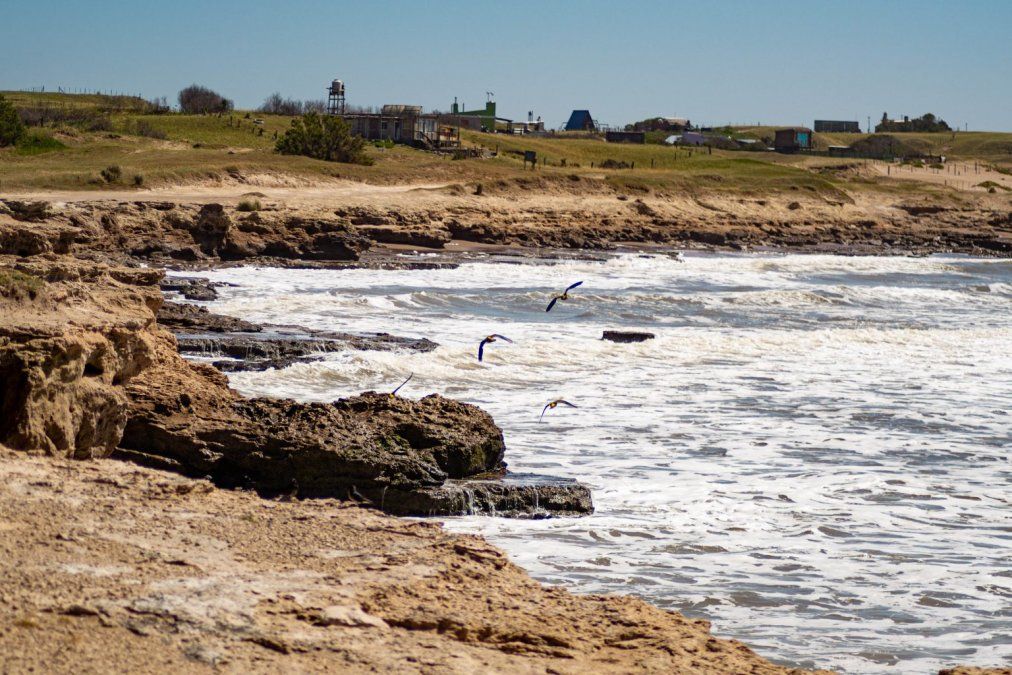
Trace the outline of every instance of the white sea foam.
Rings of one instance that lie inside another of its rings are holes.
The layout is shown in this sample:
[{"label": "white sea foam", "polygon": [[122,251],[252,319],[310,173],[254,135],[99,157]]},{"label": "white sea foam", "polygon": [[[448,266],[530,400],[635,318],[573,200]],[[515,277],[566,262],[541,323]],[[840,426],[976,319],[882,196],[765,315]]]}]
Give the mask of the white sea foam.
[{"label": "white sea foam", "polygon": [[[583,591],[637,593],[661,605],[711,619],[718,634],[740,638],[775,660],[859,672],[922,672],[955,663],[995,664],[1012,659],[1009,556],[1012,410],[1012,265],[1005,261],[947,257],[928,258],[688,255],[684,264],[662,256],[622,255],[604,262],[576,261],[511,265],[476,263],[453,269],[408,271],[228,269],[210,275],[240,285],[225,289],[212,309],[252,320],[429,337],[441,345],[429,355],[404,352],[342,352],[280,371],[234,374],[230,381],[243,393],[327,401],[368,389],[389,390],[412,371],[415,379],[400,393],[418,397],[435,391],[481,405],[504,427],[510,468],[577,478],[592,486],[597,512],[589,518],[522,521],[482,518],[450,519],[450,528],[485,533],[537,577]],[[658,337],[642,344],[616,344],[600,340],[601,329],[648,329]],[[543,311],[550,294],[581,278],[586,283],[549,313]],[[477,342],[493,331],[516,340],[488,346],[484,364],[476,361]],[[561,394],[581,407],[551,411],[538,423],[544,401]]]}]

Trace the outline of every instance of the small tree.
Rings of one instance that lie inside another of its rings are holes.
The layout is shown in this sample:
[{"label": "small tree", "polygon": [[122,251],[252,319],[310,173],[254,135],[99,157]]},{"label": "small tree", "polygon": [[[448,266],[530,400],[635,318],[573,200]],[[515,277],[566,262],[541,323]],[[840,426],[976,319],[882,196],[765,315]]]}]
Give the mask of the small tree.
[{"label": "small tree", "polygon": [[318,159],[347,163],[367,164],[371,163],[364,150],[365,142],[362,137],[353,135],[349,125],[341,118],[334,116],[322,116],[315,112],[309,112],[299,119],[292,120],[291,126],[277,142],[276,149],[280,154],[302,155]]},{"label": "small tree", "polygon": [[304,106],[302,102],[294,99],[284,99],[278,91],[266,98],[258,111],[263,113],[293,116],[302,114],[304,111]]},{"label": "small tree", "polygon": [[228,112],[233,109],[233,102],[208,88],[194,84],[180,91],[178,97],[181,112],[188,114],[199,114]]},{"label": "small tree", "polygon": [[0,96],[0,147],[15,144],[22,138],[25,132],[25,127],[17,111],[13,105],[2,96]]}]

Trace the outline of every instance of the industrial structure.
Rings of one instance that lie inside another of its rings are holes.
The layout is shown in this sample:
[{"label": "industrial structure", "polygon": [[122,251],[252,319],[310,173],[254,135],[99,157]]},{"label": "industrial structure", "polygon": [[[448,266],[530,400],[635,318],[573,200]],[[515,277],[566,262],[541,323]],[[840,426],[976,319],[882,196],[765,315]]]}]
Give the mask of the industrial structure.
[{"label": "industrial structure", "polygon": [[859,122],[855,121],[821,120],[814,120],[814,131],[818,133],[860,133],[861,131]]},{"label": "industrial structure", "polygon": [[774,148],[777,152],[788,153],[812,149],[812,131],[804,127],[792,127],[790,128],[779,129],[775,131]]}]

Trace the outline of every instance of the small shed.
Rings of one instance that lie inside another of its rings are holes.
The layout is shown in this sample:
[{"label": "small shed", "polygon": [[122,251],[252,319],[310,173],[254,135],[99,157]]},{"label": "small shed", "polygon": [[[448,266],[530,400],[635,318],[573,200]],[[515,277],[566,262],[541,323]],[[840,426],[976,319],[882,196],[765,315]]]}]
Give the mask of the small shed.
[{"label": "small shed", "polygon": [[706,143],[706,138],[701,132],[686,131],[681,134],[680,141],[681,145],[689,145],[700,146]]},{"label": "small shed", "polygon": [[596,131],[596,125],[589,111],[590,110],[573,110],[570,117],[565,126],[565,131]]},{"label": "small shed", "polygon": [[606,131],[605,138],[607,142],[616,143],[626,143],[645,144],[645,132],[639,131]]},{"label": "small shed", "polygon": [[777,152],[788,153],[812,149],[812,130],[802,127],[793,127],[775,130],[774,148]]}]

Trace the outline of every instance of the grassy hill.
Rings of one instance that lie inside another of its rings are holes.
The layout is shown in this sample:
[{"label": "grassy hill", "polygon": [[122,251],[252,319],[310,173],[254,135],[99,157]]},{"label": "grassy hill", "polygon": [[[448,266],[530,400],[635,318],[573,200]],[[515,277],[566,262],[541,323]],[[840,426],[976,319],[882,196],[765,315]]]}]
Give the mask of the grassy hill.
[{"label": "grassy hill", "polygon": [[82,109],[90,109],[102,112],[117,111],[128,111],[141,112],[146,111],[151,107],[150,103],[142,98],[134,96],[128,96],[96,94],[70,94],[55,92],[0,91],[1,95],[18,107],[40,106],[63,107]]},{"label": "grassy hill", "polygon": [[[975,159],[1012,164],[1012,132],[968,132],[958,131],[945,133],[893,132],[887,133],[907,146],[925,154],[942,155],[959,159]],[[825,150],[831,145],[848,146],[871,135],[864,133],[814,133],[813,138],[816,149]],[[761,127],[736,127],[735,130],[760,138],[772,138],[778,127],[765,126]]]},{"label": "grassy hill", "polygon": [[[580,137],[544,138],[462,132],[463,144],[488,149],[495,157],[458,160],[401,146],[390,149],[368,147],[373,166],[348,165],[275,154],[273,140],[290,126],[292,118],[239,111],[224,115],[152,114],[148,103],[137,97],[48,93],[3,92],[19,107],[85,111],[87,115],[70,115],[63,121],[50,119],[38,133],[59,142],[40,143],[31,148],[0,148],[0,190],[125,189],[221,180],[294,182],[336,177],[378,183],[474,183],[526,176],[522,159],[524,150],[534,150],[540,159],[537,174],[565,181],[584,178],[603,181],[618,189],[666,192],[739,192],[747,194],[800,190],[823,195],[839,195],[843,190],[866,189],[868,180],[822,170],[821,158],[718,150],[675,148],[662,145],[609,144],[599,139]],[[901,134],[931,150],[944,147],[943,154],[1001,160],[1012,146],[1012,134],[970,132],[954,134]],[[819,134],[816,141],[825,145],[851,143],[864,135]],[[102,170],[117,165],[123,178],[111,184],[101,177]],[[741,133],[759,137],[772,132],[772,127],[742,128]]]}]

